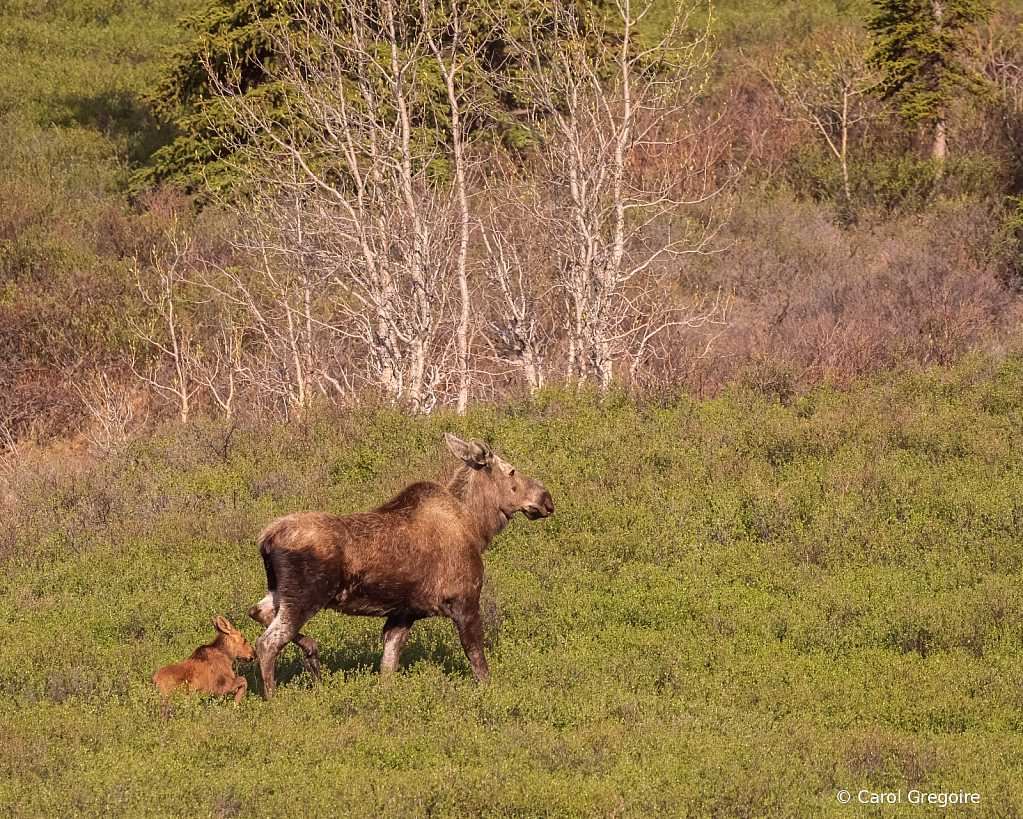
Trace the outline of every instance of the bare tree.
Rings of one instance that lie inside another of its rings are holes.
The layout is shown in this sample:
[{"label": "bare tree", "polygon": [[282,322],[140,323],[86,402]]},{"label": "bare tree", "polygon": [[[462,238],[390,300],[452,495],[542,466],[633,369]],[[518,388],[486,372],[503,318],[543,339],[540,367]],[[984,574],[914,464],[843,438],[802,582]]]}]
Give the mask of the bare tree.
[{"label": "bare tree", "polygon": [[[452,369],[458,382],[458,407],[464,409],[468,394],[468,296],[465,275],[469,229],[463,127],[459,116],[457,87],[465,62],[457,48],[464,33],[457,18],[445,22],[444,44],[418,0],[340,0],[328,7],[314,4],[298,8],[289,22],[263,32],[272,42],[276,63],[263,68],[283,89],[278,108],[259,107],[242,93],[242,77],[222,82],[212,66],[207,67],[218,96],[235,121],[222,135],[233,144],[236,166],[245,178],[254,228],[247,250],[262,263],[262,275],[276,294],[277,314],[261,313],[260,332],[267,341],[275,334],[292,360],[294,400],[304,402],[313,384],[372,386],[416,411],[429,405],[431,391],[443,390]],[[455,182],[447,182],[437,166],[446,158],[433,116],[436,99],[428,78],[439,72],[450,107]],[[454,357],[444,336],[451,300],[452,270],[461,301]],[[362,372],[348,373],[325,367],[324,361],[337,359],[340,351],[364,363]],[[233,276],[237,303],[255,317],[254,302]],[[336,355],[315,355],[313,338],[326,338]],[[278,284],[287,279],[287,297]]]},{"label": "bare tree", "polygon": [[11,477],[15,472],[16,466],[21,457],[21,452],[16,439],[12,431],[12,424],[6,418],[0,425],[0,473]]},{"label": "bare tree", "polygon": [[205,340],[206,348],[192,359],[192,370],[194,379],[203,386],[213,402],[224,412],[225,417],[229,419],[233,417],[240,384],[246,372],[243,364],[241,339],[243,330],[225,317],[217,326],[207,328]]},{"label": "bare tree", "polygon": [[[157,354],[146,366],[140,361],[135,344],[128,363],[135,376],[165,397],[176,401],[181,422],[187,423],[192,407],[192,399],[201,387],[192,376],[192,364],[194,360],[193,339],[178,307],[181,298],[179,290],[186,281],[186,259],[190,244],[187,237],[175,235],[169,237],[169,247],[165,253],[152,249],[149,281],[143,281],[143,273],[136,258],[135,270],[137,287],[143,301],[154,314],[152,323],[144,327],[132,318],[128,322],[139,341]],[[113,394],[104,379],[103,401],[107,404],[117,404],[110,398]],[[99,415],[90,405],[94,415]]]},{"label": "bare tree", "polygon": [[768,79],[793,119],[808,124],[823,137],[829,149],[840,163],[846,204],[852,200],[848,163],[848,150],[850,133],[853,127],[876,114],[876,103],[871,95],[880,81],[880,72],[866,64],[863,48],[850,33],[826,46],[810,45],[800,50],[779,56]]},{"label": "bare tree", "polygon": [[289,204],[280,199],[267,203],[257,200],[247,202],[248,228],[235,236],[234,244],[251,263],[245,266],[222,267],[210,264],[196,272],[196,279],[219,305],[220,329],[205,356],[205,366],[196,369],[214,400],[229,414],[236,381],[244,382],[263,395],[294,409],[308,406],[317,394],[336,399],[350,395],[337,355],[334,330],[328,322],[333,306],[330,280],[310,251],[309,220],[304,203],[296,201]]},{"label": "bare tree", "polygon": [[[468,281],[468,257],[471,222],[468,189],[468,159],[466,155],[466,129],[459,89],[462,79],[472,72],[477,56],[467,42],[464,13],[457,0],[448,8],[442,5],[439,15],[447,19],[439,23],[426,0],[420,0],[420,10],[429,51],[436,63],[442,77],[450,111],[451,157],[453,168],[453,194],[457,213],[458,235],[458,248],[455,260],[455,275],[458,284],[460,307],[455,333],[458,377],[457,413],[462,414],[466,411],[470,388],[470,356],[469,345],[470,301]],[[441,32],[445,35],[442,45]]]},{"label": "bare tree", "polygon": [[[539,192],[506,175],[495,185],[497,200],[481,228],[481,235],[486,251],[482,261],[486,266],[483,277],[488,286],[482,292],[483,314],[486,318],[493,359],[498,362],[511,362],[520,371],[530,393],[535,393],[544,385],[557,342],[554,326],[557,320],[552,309],[557,287],[543,232],[536,230],[536,205],[544,200]],[[545,219],[554,219],[553,214],[547,214]]]},{"label": "bare tree", "polygon": [[136,418],[133,403],[124,389],[114,388],[105,372],[93,375],[84,389],[77,381],[71,383],[87,410],[87,414],[91,423],[83,433],[85,438],[104,455],[114,453],[137,433],[139,425],[145,420]]},{"label": "bare tree", "polygon": [[1013,30],[1003,26],[989,25],[974,51],[979,57],[978,64],[979,71],[988,79],[1004,114],[1003,121],[1006,135],[1018,152],[1023,151],[1023,45],[1023,25],[1017,25]]},{"label": "bare tree", "polygon": [[531,7],[538,20],[507,39],[517,70],[502,84],[522,109],[526,124],[536,135],[543,176],[535,189],[554,199],[553,210],[538,202],[534,214],[555,258],[558,287],[565,300],[564,326],[568,377],[576,381],[592,380],[605,390],[614,378],[616,361],[630,372],[650,353],[652,343],[668,330],[711,319],[716,308],[693,315],[692,300],[676,298],[677,260],[681,254],[704,251],[715,231],[690,213],[693,207],[712,199],[719,191],[708,173],[709,158],[688,154],[677,172],[669,172],[663,163],[666,154],[679,161],[687,150],[681,146],[708,124],[679,133],[702,89],[711,52],[707,28],[691,28],[693,8],[682,8],[659,41],[647,45],[636,30],[653,3],[617,0],[607,19],[581,15],[574,3],[544,0]]}]

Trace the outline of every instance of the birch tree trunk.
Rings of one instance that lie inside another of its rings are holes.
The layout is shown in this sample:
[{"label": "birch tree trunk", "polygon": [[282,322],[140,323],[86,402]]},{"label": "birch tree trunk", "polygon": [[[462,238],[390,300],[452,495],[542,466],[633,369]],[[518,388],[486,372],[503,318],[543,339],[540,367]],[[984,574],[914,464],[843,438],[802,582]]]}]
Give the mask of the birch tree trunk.
[{"label": "birch tree trunk", "polygon": [[[267,267],[293,271],[311,284],[302,291],[300,311],[283,310],[285,336],[294,338],[299,320],[307,343],[296,355],[294,365],[300,401],[308,401],[320,384],[377,388],[384,397],[418,412],[447,397],[447,384],[457,383],[457,409],[464,411],[470,393],[468,251],[470,228],[465,134],[458,92],[461,74],[472,57],[462,51],[459,21],[434,21],[427,5],[419,0],[340,0],[327,6],[311,4],[294,11],[289,23],[263,28],[277,58],[267,72],[283,89],[283,111],[258,108],[242,93],[240,76],[230,83],[219,81],[212,65],[207,69],[222,105],[230,111],[237,134],[232,144],[248,201],[259,205],[248,210],[261,246],[249,249],[269,260]],[[436,100],[429,78],[440,74],[451,112],[450,147],[455,182],[446,185],[431,168],[444,154],[444,136],[431,125]],[[450,328],[451,287],[458,290],[454,353],[443,333]],[[340,371],[335,367],[343,357],[364,362],[361,372]]]},{"label": "birch tree trunk", "polygon": [[[592,383],[605,392],[617,377],[633,377],[640,359],[651,354],[655,339],[673,329],[724,319],[723,314],[705,314],[691,295],[673,291],[670,285],[673,263],[683,254],[703,251],[712,237],[714,228],[697,227],[686,211],[718,194],[706,166],[691,162],[686,173],[644,176],[641,169],[652,153],[678,150],[675,128],[701,92],[711,54],[707,29],[690,30],[691,9],[682,9],[661,40],[651,45],[641,42],[636,29],[653,4],[619,0],[612,8],[613,25],[580,14],[573,3],[549,0],[531,7],[537,19],[527,26],[521,40],[508,36],[516,71],[504,87],[524,112],[528,127],[537,134],[544,178],[537,190],[559,203],[543,226],[556,262],[558,286],[565,300],[566,367],[569,379]],[[654,231],[670,233],[666,241],[647,241]]]}]

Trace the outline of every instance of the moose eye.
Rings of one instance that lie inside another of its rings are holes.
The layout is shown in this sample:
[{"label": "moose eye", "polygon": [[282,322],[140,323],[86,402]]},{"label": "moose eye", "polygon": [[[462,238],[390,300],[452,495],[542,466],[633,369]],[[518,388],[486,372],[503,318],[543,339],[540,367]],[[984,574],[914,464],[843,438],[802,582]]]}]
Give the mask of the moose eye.
[{"label": "moose eye", "polygon": [[515,474],[515,470],[513,467],[509,473],[509,477],[513,477]]}]

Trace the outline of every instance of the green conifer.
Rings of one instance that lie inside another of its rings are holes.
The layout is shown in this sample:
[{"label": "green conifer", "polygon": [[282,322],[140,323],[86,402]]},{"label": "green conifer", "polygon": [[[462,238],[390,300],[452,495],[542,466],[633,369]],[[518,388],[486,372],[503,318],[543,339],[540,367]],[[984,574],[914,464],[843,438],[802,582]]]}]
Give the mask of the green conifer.
[{"label": "green conifer", "polygon": [[873,0],[877,11],[866,20],[872,39],[867,61],[881,71],[883,78],[880,87],[883,96],[896,104],[907,123],[921,124],[930,129],[933,137],[933,153],[936,159],[942,160],[946,153],[946,121],[951,102],[962,94],[986,95],[986,85],[982,77],[968,66],[971,36],[978,24],[988,19],[993,12],[992,0]]}]

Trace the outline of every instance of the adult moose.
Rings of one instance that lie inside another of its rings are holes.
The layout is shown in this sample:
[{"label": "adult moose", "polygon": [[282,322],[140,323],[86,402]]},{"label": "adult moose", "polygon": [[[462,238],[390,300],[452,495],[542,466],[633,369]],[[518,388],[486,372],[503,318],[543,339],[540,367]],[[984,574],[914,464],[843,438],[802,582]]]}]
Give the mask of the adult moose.
[{"label": "adult moose", "polygon": [[301,647],[304,666],[316,680],[320,672],[318,643],[299,631],[320,609],[329,608],[348,614],[385,617],[381,673],[398,669],[400,654],[415,620],[441,615],[454,621],[465,653],[476,676],[485,683],[489,678],[479,606],[484,571],[482,556],[494,536],[520,511],[531,521],[553,513],[553,499],[543,483],[518,472],[481,441],[473,439],[467,443],[447,433],[448,450],[462,461],[446,487],[432,482],[413,483],[373,511],[342,516],[306,511],[273,520],[260,535],[259,544],[265,567],[269,593],[250,609],[249,615],[267,628],[256,644],[267,700],[275,694],[274,666],[278,652],[290,641]]}]

